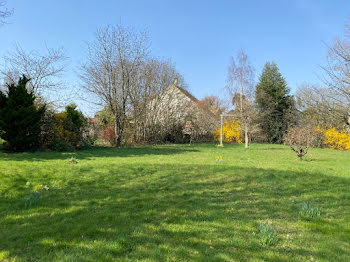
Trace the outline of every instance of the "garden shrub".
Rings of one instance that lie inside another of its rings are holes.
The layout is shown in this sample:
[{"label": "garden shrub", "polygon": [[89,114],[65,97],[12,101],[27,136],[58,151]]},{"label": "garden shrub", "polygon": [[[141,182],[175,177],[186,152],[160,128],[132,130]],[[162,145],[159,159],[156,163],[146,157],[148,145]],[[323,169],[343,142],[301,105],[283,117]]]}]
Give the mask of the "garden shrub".
[{"label": "garden shrub", "polygon": [[55,114],[53,110],[49,109],[47,109],[43,117],[41,122],[41,126],[40,143],[41,149],[50,149],[56,138],[55,127],[54,129],[55,124],[54,117]]},{"label": "garden shrub", "polygon": [[86,120],[82,128],[82,136],[81,145],[84,147],[95,145],[96,142],[98,138],[99,129],[98,124],[93,121],[90,119],[86,118]]},{"label": "garden shrub", "polygon": [[[237,143],[242,143],[243,141],[240,134],[240,126],[236,121],[232,120],[233,121],[225,121],[223,124],[223,142],[230,143],[236,142]],[[213,134],[216,141],[219,141],[220,139],[220,125],[214,132]]]},{"label": "garden shrub", "polygon": [[109,124],[104,127],[103,126],[102,133],[102,137],[104,140],[109,142],[111,146],[115,145],[116,137],[115,133],[114,124]]},{"label": "garden shrub", "polygon": [[66,151],[75,149],[80,148],[84,146],[93,144],[96,139],[92,136],[90,136],[88,128],[89,128],[89,124],[87,120],[82,113],[78,110],[76,105],[72,104],[66,106],[65,111],[59,113],[55,113],[52,111],[48,111],[44,118],[42,125],[41,139],[42,147],[57,151]]},{"label": "garden shrub", "polygon": [[338,131],[334,128],[330,129],[328,129],[324,131],[325,140],[324,143],[328,148],[336,149],[341,150],[350,150],[350,133],[346,132],[342,132]]},{"label": "garden shrub", "polygon": [[184,143],[184,139],[183,128],[182,124],[176,123],[175,123],[168,125],[165,129],[162,136],[162,142],[169,143]]},{"label": "garden shrub", "polygon": [[8,89],[7,93],[0,91],[0,127],[1,133],[0,131],[1,138],[5,140],[4,146],[6,150],[17,152],[32,150],[36,150],[39,146],[41,127],[41,121],[46,109],[45,105],[39,106],[35,104],[35,95],[27,90],[26,85],[30,80],[24,76],[19,79],[17,86],[16,84],[7,85]]},{"label": "garden shrub", "polygon": [[66,106],[64,112],[58,113],[54,115],[55,123],[55,127],[54,127],[56,135],[56,141],[59,140],[70,148],[75,149],[83,145],[83,129],[87,122],[87,121],[82,113],[76,109],[78,107],[74,104],[69,104],[71,105]]},{"label": "garden shrub", "polygon": [[308,131],[308,133],[307,131],[309,137],[311,136],[310,142],[310,146],[319,148],[323,148],[325,147],[333,149],[344,150],[350,150],[350,133],[345,131],[339,131],[334,128],[328,129],[323,129],[317,126],[312,129],[308,128],[307,126]]},{"label": "garden shrub", "polygon": [[319,148],[324,148],[325,146],[325,137],[324,132],[319,128],[321,127],[315,127],[314,130],[314,136],[313,140],[311,144],[312,147]]},{"label": "garden shrub", "polygon": [[289,128],[284,138],[284,143],[290,147],[297,155],[300,161],[304,157],[308,152],[309,147],[311,146],[317,135],[315,128],[309,125],[305,125],[307,126],[297,127],[293,127]]}]

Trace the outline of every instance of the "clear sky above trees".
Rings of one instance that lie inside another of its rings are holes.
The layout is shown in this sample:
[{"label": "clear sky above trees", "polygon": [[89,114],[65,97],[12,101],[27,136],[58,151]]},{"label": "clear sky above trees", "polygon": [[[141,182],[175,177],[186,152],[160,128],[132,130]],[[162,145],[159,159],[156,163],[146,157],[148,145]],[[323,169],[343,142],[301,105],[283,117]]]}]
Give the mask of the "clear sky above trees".
[{"label": "clear sky above trees", "polygon": [[110,24],[122,24],[148,29],[152,42],[152,55],[170,58],[176,63],[178,69],[185,77],[193,94],[199,98],[212,93],[218,95],[223,92],[229,58],[236,53],[239,48],[243,48],[250,58],[259,75],[263,66],[266,61],[275,61],[293,91],[302,82],[319,82],[314,73],[321,73],[319,66],[325,62],[327,49],[323,41],[330,43],[336,35],[343,35],[344,23],[350,13],[348,1],[319,1],[315,0],[305,1],[222,1],[218,2],[208,1],[89,1],[53,1],[37,0],[31,1],[7,0],[8,9],[14,9],[14,14],[8,20],[9,24],[0,28],[0,56],[17,42],[26,50],[45,49],[45,44],[53,48],[63,46],[71,60],[70,66],[67,70],[67,79],[73,86],[79,83],[76,70],[80,62],[84,60],[86,47],[85,42],[93,39],[96,28]]}]

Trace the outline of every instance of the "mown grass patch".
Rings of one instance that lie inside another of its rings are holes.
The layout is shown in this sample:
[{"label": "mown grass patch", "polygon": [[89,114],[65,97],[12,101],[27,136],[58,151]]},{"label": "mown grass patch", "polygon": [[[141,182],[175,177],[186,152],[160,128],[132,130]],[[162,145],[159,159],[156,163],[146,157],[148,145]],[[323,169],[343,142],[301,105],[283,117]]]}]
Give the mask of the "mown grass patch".
[{"label": "mown grass patch", "polygon": [[[350,261],[350,153],[324,149],[311,149],[305,161],[298,161],[288,147],[276,145],[252,145],[248,151],[241,145],[225,145],[222,149],[210,144],[194,145],[173,145],[119,148],[101,148],[79,151],[74,154],[76,164],[69,164],[72,153],[32,153],[12,154],[0,153],[0,260],[17,261],[241,261],[307,261],[312,258],[316,261]],[[50,188],[35,206],[25,209],[26,185],[28,181],[33,185],[40,184],[46,185]],[[321,209],[323,213],[316,219],[303,219],[300,214],[301,203],[315,203],[313,207]],[[267,230],[266,236],[272,236],[272,244],[262,244],[261,237],[257,237],[257,224],[270,224],[274,232]],[[218,165],[217,156],[223,159]]]}]

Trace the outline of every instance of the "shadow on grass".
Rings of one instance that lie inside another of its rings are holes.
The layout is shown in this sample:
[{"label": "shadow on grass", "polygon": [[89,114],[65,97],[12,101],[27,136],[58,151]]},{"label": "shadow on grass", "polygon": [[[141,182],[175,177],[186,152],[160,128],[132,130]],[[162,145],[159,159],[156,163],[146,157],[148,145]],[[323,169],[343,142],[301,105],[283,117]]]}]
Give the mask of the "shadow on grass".
[{"label": "shadow on grass", "polygon": [[[0,232],[2,231],[0,251],[7,251],[10,258],[15,258],[19,261],[107,261],[111,260],[188,261],[192,260],[219,261],[237,260],[242,261],[260,260],[275,261],[306,261],[312,256],[317,260],[331,261],[335,258],[339,261],[346,261],[349,255],[350,232],[346,222],[350,217],[349,211],[339,211],[338,206],[348,206],[350,179],[303,172],[289,172],[270,169],[242,168],[208,165],[160,165],[154,170],[153,166],[143,165],[139,172],[128,172],[130,166],[111,167],[108,173],[88,181],[81,177],[70,178],[66,188],[58,189],[52,188],[37,207],[25,210],[16,205],[22,199],[0,197],[1,203],[6,206],[7,213],[1,215]],[[276,246],[262,247],[254,234],[256,224],[262,221],[268,221],[272,223],[281,238]],[[295,205],[306,200],[315,200],[326,212],[320,221],[300,222]],[[294,240],[287,240],[284,236],[290,233]],[[333,222],[334,218],[342,224]]]},{"label": "shadow on grass", "polygon": [[198,150],[188,145],[186,145],[174,147],[170,145],[163,145],[161,146],[153,146],[131,147],[120,148],[106,147],[95,147],[88,149],[84,149],[76,151],[66,152],[35,152],[13,153],[0,152],[0,159],[6,161],[40,161],[60,159],[67,159],[72,156],[74,156],[79,159],[87,159],[99,157],[128,157],[132,156],[153,155],[168,155],[181,154],[187,152],[197,152]]}]

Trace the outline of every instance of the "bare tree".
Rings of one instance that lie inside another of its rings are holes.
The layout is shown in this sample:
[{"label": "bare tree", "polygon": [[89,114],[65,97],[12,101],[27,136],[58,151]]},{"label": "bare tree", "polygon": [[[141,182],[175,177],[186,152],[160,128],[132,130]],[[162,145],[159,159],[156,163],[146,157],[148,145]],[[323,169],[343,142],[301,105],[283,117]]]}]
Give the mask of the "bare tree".
[{"label": "bare tree", "polygon": [[202,141],[213,141],[213,133],[219,125],[219,117],[222,112],[224,112],[224,107],[221,100],[214,96],[211,96],[197,102],[195,106],[193,106],[188,118],[193,125],[193,130],[191,136],[193,140]]},{"label": "bare tree", "polygon": [[115,125],[115,143],[118,148],[121,144],[128,113],[131,111],[130,100],[131,91],[136,89],[138,83],[137,79],[139,71],[143,64],[149,53],[149,40],[146,32],[141,31],[136,31],[135,29],[119,25],[117,26],[108,26],[97,31],[95,41],[88,45],[88,55],[87,62],[82,66],[80,77],[84,84],[83,88],[99,100],[98,103],[108,106],[114,117]]},{"label": "bare tree", "polygon": [[304,84],[299,87],[297,94],[297,105],[302,113],[305,120],[311,122],[315,125],[319,125],[325,128],[335,127],[339,129],[344,129],[350,131],[350,37],[350,25],[346,23],[345,28],[346,33],[344,39],[337,37],[328,48],[327,64],[322,67],[325,74],[321,79],[325,85],[321,87],[309,84]]},{"label": "bare tree", "polygon": [[13,14],[13,10],[10,10],[6,8],[4,8],[6,4],[6,2],[4,1],[0,1],[0,26],[4,25],[7,22],[4,20]]},{"label": "bare tree", "polygon": [[199,107],[203,108],[203,109],[211,112],[212,113],[219,119],[220,114],[221,114],[226,111],[227,106],[226,105],[224,100],[219,98],[219,97],[212,95],[211,96],[207,96],[202,99],[197,103]]},{"label": "bare tree", "polygon": [[129,90],[130,97],[132,109],[134,112],[134,114],[142,115],[142,119],[143,118],[148,104],[151,97],[158,94],[172,83],[176,79],[178,80],[178,84],[182,86],[186,84],[182,75],[178,73],[173,65],[170,60],[161,60],[153,58],[147,58],[144,62],[140,67],[137,73],[137,77],[135,79],[136,82],[132,89]]},{"label": "bare tree", "polygon": [[339,38],[334,40],[333,45],[329,47],[327,61],[328,61],[327,65],[323,68],[326,73],[328,77],[324,79],[326,85],[334,91],[338,95],[343,96],[347,98],[348,103],[350,103],[350,66],[349,68],[350,62],[350,44],[349,39],[340,40]]},{"label": "bare tree", "polygon": [[[252,123],[254,110],[253,106],[254,92],[254,69],[251,65],[246,54],[240,49],[235,60],[232,56],[228,69],[227,82],[226,88],[231,96],[232,102],[238,112],[237,116],[238,116],[239,121],[244,128],[245,138],[245,148],[249,148],[249,134]],[[237,102],[237,94],[239,94],[239,99]]]},{"label": "bare tree", "polygon": [[[138,72],[137,81],[133,88],[129,91],[130,95],[130,103],[132,111],[132,117],[134,142],[146,142],[146,137],[153,137],[155,133],[158,133],[156,125],[158,112],[161,107],[155,102],[160,102],[156,99],[151,100],[166,88],[177,78],[178,85],[183,86],[187,86],[182,75],[176,70],[174,64],[169,60],[163,60],[155,58],[148,58],[141,66]],[[148,135],[151,131],[152,135]]]},{"label": "bare tree", "polygon": [[332,89],[328,88],[322,88],[319,86],[308,84],[302,84],[298,89],[296,96],[296,104],[298,108],[302,115],[302,121],[306,122],[315,126],[319,126],[325,128],[330,128],[335,127],[339,129],[350,129],[350,123],[349,108],[345,105],[347,104],[346,97],[341,95],[337,95]]},{"label": "bare tree", "polygon": [[46,53],[42,54],[37,51],[33,51],[27,52],[18,45],[15,45],[13,52],[8,52],[4,57],[5,64],[3,68],[0,72],[6,82],[17,82],[18,79],[23,73],[30,81],[27,86],[29,90],[34,92],[36,96],[43,96],[51,91],[57,91],[62,88],[63,88],[64,84],[60,79],[64,71],[66,66],[65,62],[67,59],[62,49],[54,49],[46,47]]},{"label": "bare tree", "polygon": [[309,125],[305,125],[304,127],[299,127],[289,128],[289,129],[285,137],[285,142],[291,149],[291,150],[295,152],[300,160],[302,160],[302,157],[306,155],[308,152],[308,150],[316,136],[316,132],[313,127]]},{"label": "bare tree", "polygon": [[345,122],[349,130],[350,128],[350,24],[346,23],[345,26],[345,35],[344,40],[338,37],[334,40],[332,45],[328,48],[327,65],[323,67],[324,72],[326,73],[326,77],[322,78],[324,82],[330,91],[325,94],[316,89],[314,90],[321,96],[325,97],[334,104],[336,104],[337,108],[341,108],[341,110],[345,116]]}]

